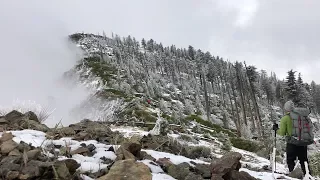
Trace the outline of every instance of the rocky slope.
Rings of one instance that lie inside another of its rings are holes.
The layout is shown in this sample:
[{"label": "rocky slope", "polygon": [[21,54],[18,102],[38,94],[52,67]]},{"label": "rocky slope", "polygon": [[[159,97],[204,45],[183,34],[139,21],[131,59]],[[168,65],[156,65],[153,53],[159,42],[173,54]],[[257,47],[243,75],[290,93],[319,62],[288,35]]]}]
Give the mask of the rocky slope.
[{"label": "rocky slope", "polygon": [[[265,174],[268,170],[268,160],[259,157],[249,152],[234,148],[223,151],[223,144],[216,138],[212,137],[193,139],[187,139],[187,134],[184,134],[182,129],[159,123],[161,128],[149,132],[142,129],[127,127],[112,126],[104,123],[87,120],[83,120],[78,123],[65,127],[48,128],[37,120],[37,116],[30,112],[23,114],[17,111],[13,111],[0,118],[0,126],[3,130],[0,140],[0,179],[66,179],[97,179],[101,180],[114,179],[138,179],[145,180],[176,179],[180,180],[227,179],[233,180],[240,179],[269,179],[272,174]],[[281,164],[277,164],[280,171],[284,168]],[[200,134],[193,134],[194,138]],[[257,174],[253,173],[255,168]]]}]

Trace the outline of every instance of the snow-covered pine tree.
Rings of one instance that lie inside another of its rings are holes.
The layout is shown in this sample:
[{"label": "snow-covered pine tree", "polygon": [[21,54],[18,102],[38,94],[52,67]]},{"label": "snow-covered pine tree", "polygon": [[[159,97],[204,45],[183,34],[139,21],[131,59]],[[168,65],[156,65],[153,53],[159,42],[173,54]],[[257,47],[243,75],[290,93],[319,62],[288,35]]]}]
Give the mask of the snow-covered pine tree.
[{"label": "snow-covered pine tree", "polygon": [[288,75],[286,79],[286,86],[285,88],[287,100],[292,100],[295,104],[299,103],[299,100],[297,96],[297,87],[296,82],[295,71],[291,70],[289,72],[288,70]]}]

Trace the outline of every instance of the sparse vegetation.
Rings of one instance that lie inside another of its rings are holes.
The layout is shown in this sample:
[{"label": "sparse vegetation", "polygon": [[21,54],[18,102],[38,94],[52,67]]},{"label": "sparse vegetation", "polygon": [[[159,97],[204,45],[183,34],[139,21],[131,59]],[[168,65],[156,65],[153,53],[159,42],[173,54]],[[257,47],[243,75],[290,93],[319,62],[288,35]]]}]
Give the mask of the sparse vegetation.
[{"label": "sparse vegetation", "polygon": [[231,138],[230,139],[230,140],[233,146],[237,148],[252,152],[256,152],[260,150],[262,148],[264,148],[262,146],[257,143],[259,142],[255,142],[251,140],[244,139],[244,138],[233,137]]},{"label": "sparse vegetation", "polygon": [[195,142],[195,140],[191,135],[183,134],[179,134],[181,135],[177,138],[183,140],[184,141],[191,142]]},{"label": "sparse vegetation", "polygon": [[232,147],[232,145],[228,136],[229,135],[222,133],[224,132],[219,132],[217,135],[217,137],[220,142],[222,142],[222,144],[221,149],[226,151],[230,151]]},{"label": "sparse vegetation", "polygon": [[140,120],[147,122],[156,122],[157,118],[157,114],[156,113],[152,113],[144,110],[139,109],[141,110],[138,110],[134,111],[134,113],[135,117],[139,119]]},{"label": "sparse vegetation", "polygon": [[194,159],[196,159],[202,157],[207,158],[211,157],[211,149],[209,147],[203,146],[189,146],[188,149],[188,157]]},{"label": "sparse vegetation", "polygon": [[314,176],[320,176],[320,153],[318,153],[320,152],[316,153],[310,156],[309,161],[311,170]]},{"label": "sparse vegetation", "polygon": [[[197,115],[193,115],[195,114],[191,115],[190,115],[185,118],[186,121],[190,121],[195,120],[196,122],[208,127],[212,128],[216,133],[223,132],[227,134],[228,134],[229,137],[236,137],[235,131],[234,130],[226,129],[225,129],[218,125],[212,123],[203,119]],[[207,130],[203,130],[206,131],[206,132],[211,134],[213,133]]]}]

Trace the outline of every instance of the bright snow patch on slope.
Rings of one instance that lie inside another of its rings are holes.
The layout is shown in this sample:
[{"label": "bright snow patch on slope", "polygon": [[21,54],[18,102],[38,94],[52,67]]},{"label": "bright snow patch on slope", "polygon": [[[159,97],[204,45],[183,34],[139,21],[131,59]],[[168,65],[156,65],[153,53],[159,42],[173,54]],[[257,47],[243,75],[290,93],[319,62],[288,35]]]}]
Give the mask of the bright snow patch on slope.
[{"label": "bright snow patch on slope", "polygon": [[152,173],[152,180],[176,180],[176,179],[166,174],[154,173]]},{"label": "bright snow patch on slope", "polygon": [[191,159],[183,156],[171,154],[171,153],[162,152],[151,150],[141,150],[144,151],[156,159],[163,158],[170,158],[170,161],[174,164],[179,164],[185,162],[189,163],[191,166],[195,166],[190,162],[192,161],[199,164],[211,164],[203,161]]},{"label": "bright snow patch on slope", "polygon": [[[252,176],[256,178],[258,178],[262,180],[274,180],[273,174],[268,172],[257,172],[253,171],[243,168],[242,168],[238,171],[243,171],[248,173]],[[285,175],[274,173],[276,174],[274,174],[277,179],[281,179],[296,180],[296,178],[291,178],[287,176],[283,176]]]},{"label": "bright snow patch on slope", "polygon": [[111,127],[109,128],[113,131],[118,131],[124,135],[124,137],[131,137],[135,135],[139,135],[141,136],[148,135],[149,133],[148,131],[144,131],[139,128],[135,127]]},{"label": "bright snow patch on slope", "polygon": [[153,161],[149,160],[141,160],[143,161],[139,161],[137,162],[142,162],[149,167],[152,173],[164,173],[163,169],[158,165],[156,165]]}]

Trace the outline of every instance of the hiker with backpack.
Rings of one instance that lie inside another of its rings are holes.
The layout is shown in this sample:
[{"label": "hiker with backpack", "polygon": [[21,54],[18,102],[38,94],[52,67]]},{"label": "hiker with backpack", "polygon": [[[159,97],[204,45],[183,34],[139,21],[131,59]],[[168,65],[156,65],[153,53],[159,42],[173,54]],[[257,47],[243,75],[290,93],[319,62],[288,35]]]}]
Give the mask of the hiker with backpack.
[{"label": "hiker with backpack", "polygon": [[[307,146],[314,143],[313,126],[311,119],[309,118],[309,114],[311,113],[310,109],[306,108],[298,108],[294,107],[294,103],[291,101],[289,101],[284,104],[284,110],[285,114],[280,121],[280,125],[279,130],[276,123],[272,129],[277,129],[277,134],[281,136],[285,136],[286,142],[287,142],[286,146],[287,164],[290,172],[294,171],[296,157],[299,160],[303,173],[306,174],[306,171],[304,163],[305,162],[309,163],[307,155]],[[308,168],[310,173],[310,165]]]}]

